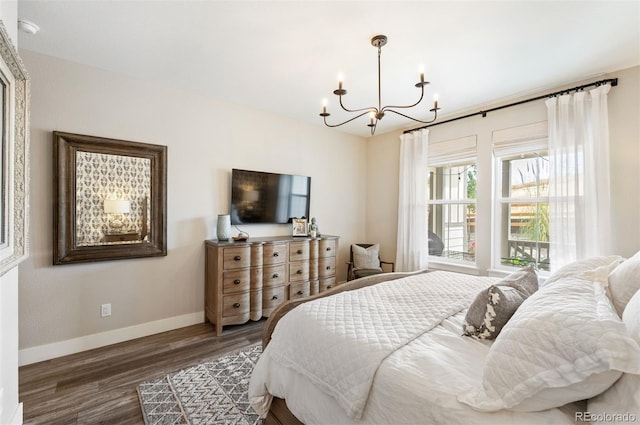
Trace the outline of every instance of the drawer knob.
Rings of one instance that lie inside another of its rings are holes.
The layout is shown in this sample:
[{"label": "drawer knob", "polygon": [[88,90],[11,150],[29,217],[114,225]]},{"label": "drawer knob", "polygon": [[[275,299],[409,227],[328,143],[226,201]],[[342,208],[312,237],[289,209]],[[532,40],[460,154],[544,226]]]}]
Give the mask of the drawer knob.
[{"label": "drawer knob", "polygon": [[303,250],[302,249],[298,249],[297,252],[297,254],[302,254],[303,252]]},{"label": "drawer knob", "polygon": [[235,308],[240,308],[240,303],[234,303],[233,306]]},{"label": "drawer knob", "polygon": [[300,275],[303,274],[303,270],[300,269],[299,271],[298,269],[296,273]]},{"label": "drawer knob", "polygon": [[273,257],[278,257],[279,255],[279,253],[278,252],[274,252],[273,255]]},{"label": "drawer knob", "polygon": [[235,261],[239,261],[241,260],[241,256],[235,256],[234,259]]},{"label": "drawer knob", "polygon": [[278,298],[277,294],[276,296],[275,294],[272,298],[272,300],[277,300]]},{"label": "drawer knob", "polygon": [[331,289],[332,286],[331,285],[327,285],[327,289]]},{"label": "drawer knob", "polygon": [[279,275],[278,273],[274,273],[272,276],[273,279],[276,279],[280,276]]},{"label": "drawer knob", "polygon": [[298,296],[299,295],[302,295],[304,293],[302,292],[304,291],[301,290],[297,291]]},{"label": "drawer knob", "polygon": [[239,285],[241,282],[241,280],[237,279],[232,282],[236,285]]},{"label": "drawer knob", "polygon": [[327,251],[331,251],[331,247],[327,247],[326,250]]},{"label": "drawer knob", "polygon": [[326,270],[330,270],[331,268],[331,266],[326,266]]}]

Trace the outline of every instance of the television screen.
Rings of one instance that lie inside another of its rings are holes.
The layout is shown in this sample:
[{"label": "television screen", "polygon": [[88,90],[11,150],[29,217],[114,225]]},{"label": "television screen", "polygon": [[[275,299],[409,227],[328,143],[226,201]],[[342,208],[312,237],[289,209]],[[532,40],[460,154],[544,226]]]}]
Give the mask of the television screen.
[{"label": "television screen", "polygon": [[232,169],[231,188],[231,224],[270,223],[280,224],[290,223],[292,218],[308,218],[309,214],[311,178],[306,176],[291,175],[236,169]]}]

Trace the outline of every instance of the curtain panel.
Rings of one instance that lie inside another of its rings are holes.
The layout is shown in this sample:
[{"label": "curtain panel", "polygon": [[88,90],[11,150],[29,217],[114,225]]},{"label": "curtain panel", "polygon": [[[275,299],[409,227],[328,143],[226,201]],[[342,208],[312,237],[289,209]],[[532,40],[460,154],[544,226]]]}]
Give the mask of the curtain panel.
[{"label": "curtain panel", "polygon": [[401,135],[399,174],[399,189],[396,265],[397,271],[414,271],[427,268],[428,260],[427,210],[428,206],[427,195],[428,141],[429,129],[425,129]]},{"label": "curtain panel", "polygon": [[552,268],[556,269],[567,263],[592,256],[611,254],[612,245],[611,236],[609,138],[607,95],[611,86],[607,84],[586,92],[578,92],[572,95],[563,95],[546,101],[548,116],[550,173],[549,182],[550,204],[550,246],[553,257]]}]

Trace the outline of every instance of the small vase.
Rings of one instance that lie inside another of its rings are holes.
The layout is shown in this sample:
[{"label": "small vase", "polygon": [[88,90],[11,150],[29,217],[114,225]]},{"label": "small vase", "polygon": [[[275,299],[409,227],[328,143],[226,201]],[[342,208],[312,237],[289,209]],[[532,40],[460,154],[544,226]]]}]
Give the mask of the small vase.
[{"label": "small vase", "polygon": [[226,214],[218,215],[217,226],[217,239],[220,241],[225,241],[229,240],[231,232],[230,215]]}]

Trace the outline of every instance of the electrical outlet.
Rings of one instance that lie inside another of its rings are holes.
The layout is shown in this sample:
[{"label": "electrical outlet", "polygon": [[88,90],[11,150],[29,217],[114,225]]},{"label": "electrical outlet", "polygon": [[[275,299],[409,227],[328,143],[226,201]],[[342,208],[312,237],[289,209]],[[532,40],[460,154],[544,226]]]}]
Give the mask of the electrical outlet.
[{"label": "electrical outlet", "polygon": [[101,317],[106,317],[111,316],[111,304],[102,304],[101,307]]}]

